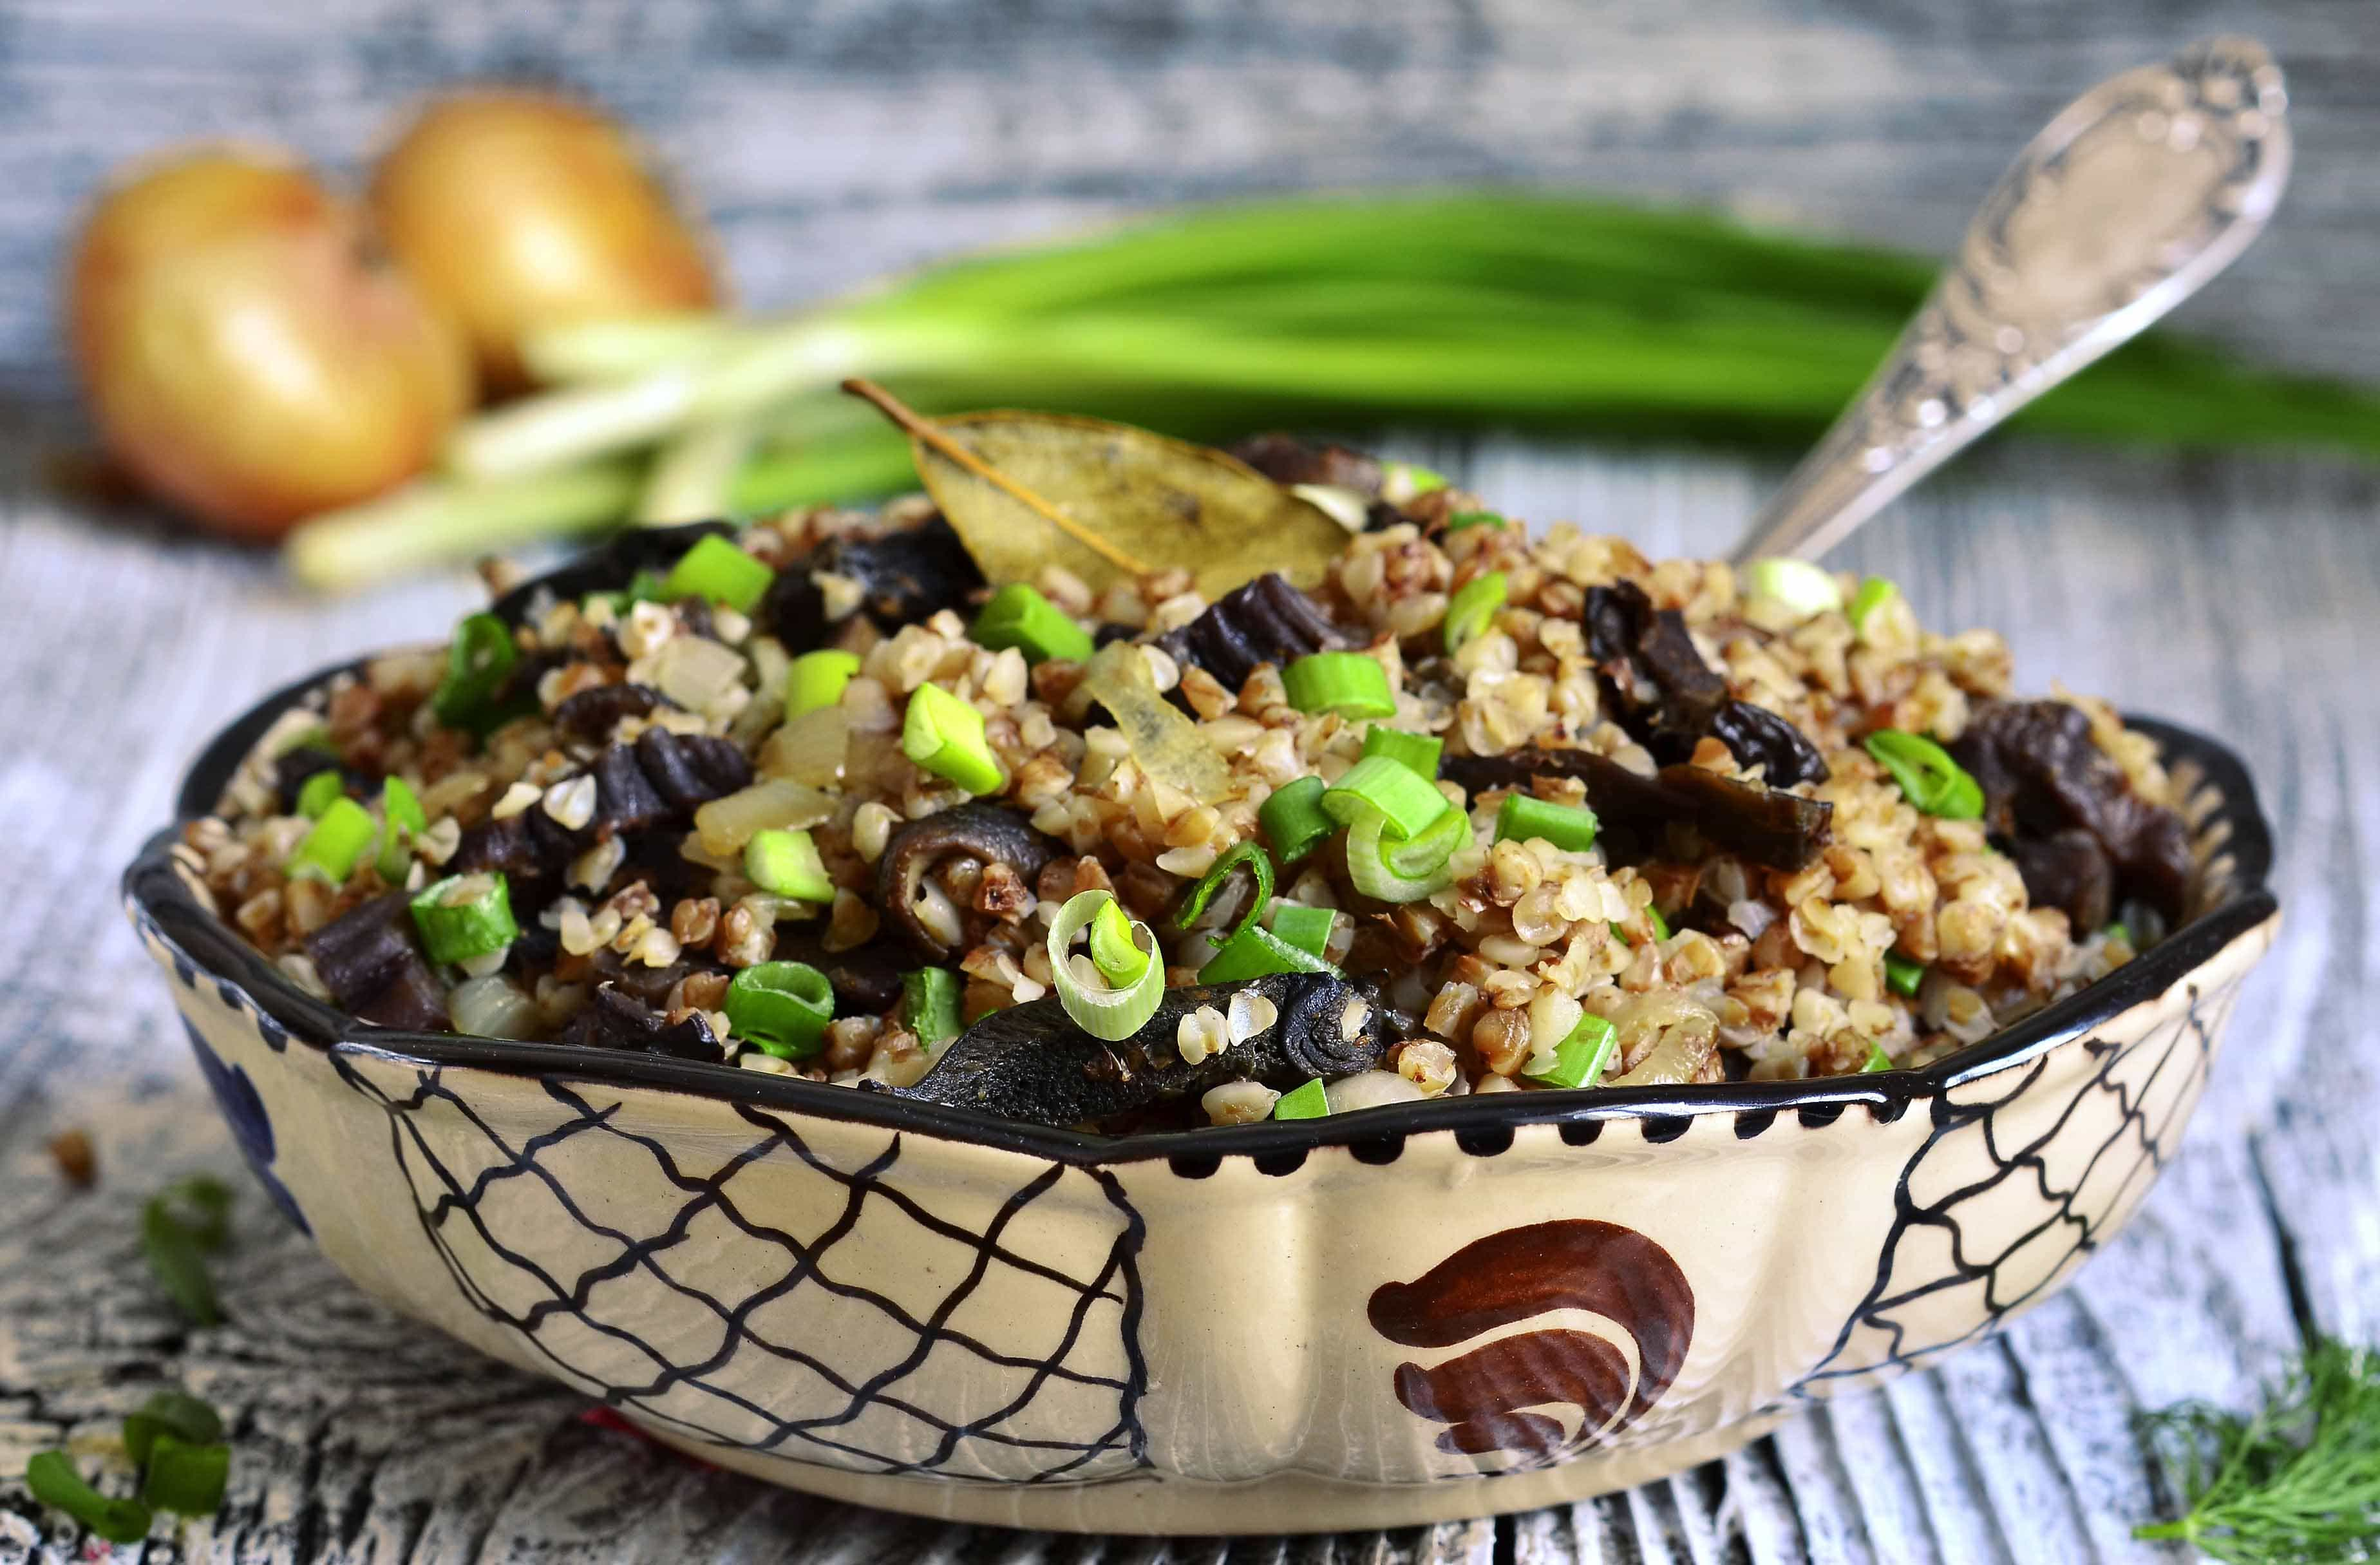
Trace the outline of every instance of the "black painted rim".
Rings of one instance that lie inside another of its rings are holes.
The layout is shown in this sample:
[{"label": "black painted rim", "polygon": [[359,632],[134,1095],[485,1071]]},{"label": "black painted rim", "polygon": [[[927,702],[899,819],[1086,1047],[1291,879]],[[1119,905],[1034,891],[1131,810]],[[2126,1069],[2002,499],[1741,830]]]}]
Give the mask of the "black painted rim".
[{"label": "black painted rim", "polygon": [[[133,916],[194,964],[316,1050],[344,1049],[423,1065],[662,1090],[914,1133],[1087,1167],[1169,1159],[1188,1178],[1210,1174],[1225,1157],[1251,1157],[1264,1171],[1288,1172],[1317,1146],[1349,1146],[1363,1161],[1392,1161],[1409,1134],[1451,1131],[1466,1152],[1500,1153],[1522,1125],[1556,1124],[1572,1146],[1591,1143],[1609,1121],[1640,1121],[1646,1141],[1675,1140],[1696,1116],[1738,1115],[1738,1134],[1748,1139],[1790,1112],[1810,1126],[1833,1123],[1857,1105],[1880,1124],[1964,1083],[2030,1061],[2171,989],[2278,909],[2267,883],[2274,844],[2244,762],[2214,738],[2156,720],[2128,716],[2127,723],[2156,739],[2167,762],[2193,761],[2222,802],[2201,831],[2228,824],[2234,893],[2103,980],[1924,1069],[1789,1082],[1470,1096],[1377,1108],[1351,1116],[1113,1137],[1008,1122],[966,1110],[755,1071],[589,1047],[405,1032],[364,1025],[299,990],[238,933],[201,905],[171,860],[182,823],[208,815],[243,758],[281,713],[336,674],[360,666],[350,661],[280,688],[221,731],[192,763],[177,796],[176,823],[152,837],[124,874],[123,892]],[[683,548],[687,538],[718,524],[638,532],[507,595],[497,610],[515,618],[540,584],[571,594],[600,588]]]}]

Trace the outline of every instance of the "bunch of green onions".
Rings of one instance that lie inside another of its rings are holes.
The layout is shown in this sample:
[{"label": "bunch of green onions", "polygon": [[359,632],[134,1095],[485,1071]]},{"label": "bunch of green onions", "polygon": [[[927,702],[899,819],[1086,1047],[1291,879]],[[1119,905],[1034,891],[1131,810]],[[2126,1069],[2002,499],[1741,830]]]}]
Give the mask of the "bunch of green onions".
[{"label": "bunch of green onions", "polygon": [[[853,375],[885,381],[922,412],[1034,406],[1139,423],[1187,438],[1220,441],[1269,426],[1360,430],[1392,423],[1795,442],[1821,430],[1874,368],[1926,290],[1935,266],[1906,256],[1755,231],[1715,216],[1516,192],[1303,200],[1196,211],[1060,245],[966,258],[809,313],[768,322],[698,315],[593,322],[532,336],[523,357],[550,391],[484,414],[457,431],[438,479],[306,525],[288,546],[297,575],[321,587],[350,586],[432,560],[629,521],[675,521],[880,494],[913,482],[905,439],[834,388]],[[2297,443],[2380,452],[2380,397],[2349,386],[2244,367],[2214,351],[2153,336],[2131,345],[2025,411],[2033,427],[2082,436],[2199,446]]]}]

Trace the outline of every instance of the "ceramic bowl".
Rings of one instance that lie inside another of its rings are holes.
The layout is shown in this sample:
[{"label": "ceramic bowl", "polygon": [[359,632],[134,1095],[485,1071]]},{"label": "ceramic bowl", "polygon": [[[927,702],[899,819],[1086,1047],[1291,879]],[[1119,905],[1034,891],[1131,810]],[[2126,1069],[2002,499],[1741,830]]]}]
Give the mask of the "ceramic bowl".
[{"label": "ceramic bowl", "polygon": [[[2244,975],[2274,939],[2269,835],[2240,761],[2203,736],[2145,722],[2184,788],[2200,861],[2192,921],[2115,976],[1927,1070],[1800,1083],[1502,1095],[1407,1104],[1340,1117],[1114,1140],[1016,1125],[846,1088],[620,1051],[386,1031],[354,1022],[294,988],[216,916],[167,830],[125,877],[128,910],[169,981],[200,1064],[251,1168],[283,1211],[364,1290],[504,1361],[555,1377],[703,1460],[808,1491],[932,1516],[1088,1531],[1225,1533],[1400,1525],[1535,1507],[1653,1479],[1737,1447],[1819,1398],[1930,1363],[2049,1295],[2122,1224],[2179,1144]],[[186,778],[180,817],[203,815],[262,729],[328,674],[276,694],[218,736]],[[565,590],[597,584],[617,560],[576,567]]]}]

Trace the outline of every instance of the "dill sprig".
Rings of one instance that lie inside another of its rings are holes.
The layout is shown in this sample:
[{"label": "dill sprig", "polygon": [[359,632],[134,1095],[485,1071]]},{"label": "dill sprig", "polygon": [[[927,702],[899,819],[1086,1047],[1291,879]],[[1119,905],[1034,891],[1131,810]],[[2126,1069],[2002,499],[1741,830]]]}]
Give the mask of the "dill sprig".
[{"label": "dill sprig", "polygon": [[2135,1527],[2136,1539],[2188,1540],[2210,1557],[2237,1565],[2318,1565],[2380,1559],[2380,1353],[2320,1338],[2269,1391],[2265,1408],[2248,1417],[2204,1403],[2188,1403],[2146,1416],[2143,1433],[2184,1497],[2187,1510],[2177,1519]]}]

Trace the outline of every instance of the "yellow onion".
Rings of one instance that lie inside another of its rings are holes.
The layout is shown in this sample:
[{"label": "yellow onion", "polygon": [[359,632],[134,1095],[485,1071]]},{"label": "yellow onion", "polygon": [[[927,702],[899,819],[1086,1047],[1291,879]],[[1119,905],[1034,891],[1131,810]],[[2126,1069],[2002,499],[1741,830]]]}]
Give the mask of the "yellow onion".
[{"label": "yellow onion", "polygon": [[267,152],[221,148],[197,151],[149,168],[103,196],[74,247],[67,283],[67,332],[93,415],[113,455],[147,488],[229,534],[258,540],[277,538],[300,517],[382,492],[422,468],[471,400],[471,371],[460,337],[398,276],[366,255],[358,213],[293,163]]},{"label": "yellow onion", "polygon": [[517,345],[527,332],[590,319],[708,307],[718,296],[703,244],[676,212],[626,131],[599,113],[557,96],[524,91],[483,91],[435,101],[406,131],[377,166],[370,195],[381,234],[410,276],[464,325],[486,375],[499,386],[516,387],[525,381]]}]

